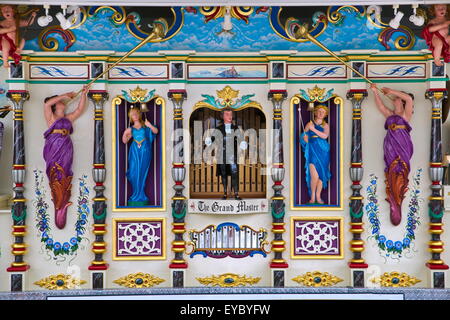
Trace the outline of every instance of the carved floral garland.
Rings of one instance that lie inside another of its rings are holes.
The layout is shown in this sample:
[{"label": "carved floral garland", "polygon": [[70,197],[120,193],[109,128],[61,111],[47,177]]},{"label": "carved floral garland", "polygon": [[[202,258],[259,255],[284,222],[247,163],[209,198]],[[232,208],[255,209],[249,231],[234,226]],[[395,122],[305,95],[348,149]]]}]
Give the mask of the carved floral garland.
[{"label": "carved floral garland", "polygon": [[53,253],[53,260],[59,260],[57,256],[72,255],[76,255],[80,242],[84,239],[83,236],[85,233],[85,227],[90,210],[88,204],[89,189],[87,188],[86,183],[87,176],[83,175],[79,180],[79,192],[77,212],[77,220],[75,224],[75,235],[68,241],[55,241],[53,237],[50,233],[51,229],[49,225],[49,216],[47,212],[49,206],[45,200],[45,189],[43,186],[44,181],[42,171],[34,170],[35,178],[35,194],[36,198],[34,204],[37,213],[36,218],[36,226],[39,232],[39,236],[47,251]]},{"label": "carved floral garland", "polygon": [[397,241],[389,239],[381,233],[381,224],[379,218],[379,209],[377,191],[377,181],[378,177],[372,174],[370,176],[370,183],[366,190],[367,192],[367,197],[369,201],[365,208],[368,219],[370,223],[372,235],[368,237],[376,240],[380,253],[386,257],[389,257],[393,259],[398,259],[411,250],[411,247],[415,238],[415,230],[420,223],[419,210],[419,204],[424,200],[419,198],[420,192],[419,188],[422,171],[422,169],[418,169],[414,175],[412,187],[410,191],[410,195],[409,210],[407,216],[407,223],[402,242],[398,239]]}]

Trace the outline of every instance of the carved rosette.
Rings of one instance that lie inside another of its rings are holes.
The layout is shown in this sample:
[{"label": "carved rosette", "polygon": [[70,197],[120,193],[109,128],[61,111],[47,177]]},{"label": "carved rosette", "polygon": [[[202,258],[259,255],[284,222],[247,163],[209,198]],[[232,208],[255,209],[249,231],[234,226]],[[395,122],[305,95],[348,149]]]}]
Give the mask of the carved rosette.
[{"label": "carved rosette", "polygon": [[187,207],[187,198],[182,194],[185,187],[183,184],[185,178],[186,172],[184,161],[183,136],[183,112],[182,105],[187,96],[186,91],[184,90],[169,90],[168,97],[173,101],[173,136],[172,173],[172,177],[175,183],[173,186],[175,193],[172,199],[172,217],[173,215],[172,231],[175,236],[171,249],[174,253],[174,257],[169,267],[173,269],[184,269],[188,266],[184,258],[184,254],[186,246],[183,236],[186,231],[185,226],[185,218]]},{"label": "carved rosette", "polygon": [[362,131],[361,122],[362,114],[361,105],[365,97],[367,97],[367,90],[350,90],[347,94],[347,99],[351,100],[353,112],[352,115],[352,130],[351,157],[350,177],[352,181],[351,190],[352,188],[352,194],[350,197],[350,216],[351,220],[350,225],[350,231],[353,237],[350,243],[350,249],[353,253],[353,257],[349,263],[350,268],[367,268],[368,266],[362,257],[362,253],[364,250],[364,242],[361,238],[361,234],[364,232],[362,219],[363,213],[363,198],[360,192],[362,188],[360,182],[363,176],[362,145],[362,141],[361,137]]},{"label": "carved rosette", "polygon": [[273,221],[272,226],[272,231],[274,234],[274,240],[271,242],[274,255],[270,265],[271,268],[286,268],[289,266],[283,257],[283,253],[286,249],[286,243],[283,239],[283,234],[286,231],[284,227],[285,205],[285,199],[282,193],[284,187],[282,183],[285,173],[284,165],[283,146],[282,115],[282,105],[287,96],[287,91],[283,90],[271,90],[268,94],[268,99],[272,101],[273,105],[273,146],[272,161],[271,176],[274,183],[272,187],[274,193],[271,199],[271,208]]},{"label": "carved rosette", "polygon": [[106,199],[104,195],[105,188],[104,183],[106,177],[105,158],[104,133],[104,128],[103,105],[108,99],[108,93],[105,91],[95,91],[91,90],[88,94],[89,99],[93,102],[95,111],[94,120],[94,147],[93,168],[92,172],[94,181],[95,183],[94,190],[96,194],[93,200],[93,209],[94,227],[93,232],[95,236],[95,240],[91,247],[95,257],[88,269],[91,270],[108,270],[108,264],[103,260],[103,255],[106,251],[106,244],[104,240],[104,235],[106,232],[106,220],[107,210]]},{"label": "carved rosette", "polygon": [[430,187],[431,191],[431,195],[429,198],[429,219],[430,217],[429,232],[431,235],[431,241],[429,241],[429,250],[432,256],[430,260],[426,264],[429,269],[441,269],[445,270],[449,268],[441,258],[441,254],[444,250],[444,244],[441,240],[441,234],[443,233],[442,222],[444,211],[441,181],[443,177],[443,171],[442,136],[442,102],[447,96],[447,89],[430,89],[425,94],[426,98],[430,100],[432,105],[431,126],[430,161],[429,173],[432,183]]},{"label": "carved rosette", "polygon": [[24,241],[24,237],[26,234],[26,200],[24,196],[25,168],[25,149],[24,130],[23,105],[29,98],[29,93],[26,91],[15,91],[9,90],[6,96],[13,102],[14,116],[14,138],[13,161],[12,174],[14,186],[13,188],[14,194],[12,209],[11,210],[13,222],[13,234],[15,240],[12,246],[12,253],[14,256],[14,261],[6,271],[10,272],[26,271],[30,266],[23,260],[27,246]]}]

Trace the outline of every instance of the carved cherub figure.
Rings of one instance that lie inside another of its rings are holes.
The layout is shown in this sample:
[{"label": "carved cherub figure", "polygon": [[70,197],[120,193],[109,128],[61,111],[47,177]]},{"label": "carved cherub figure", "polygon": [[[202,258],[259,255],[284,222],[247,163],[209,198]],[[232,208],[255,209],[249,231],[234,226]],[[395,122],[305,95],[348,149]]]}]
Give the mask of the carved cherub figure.
[{"label": "carved cherub figure", "polygon": [[23,39],[18,46],[17,41],[17,37],[18,27],[23,27],[31,25],[33,23],[36,16],[36,12],[32,12],[30,19],[20,20],[16,21],[16,15],[17,13],[14,6],[8,5],[3,5],[0,9],[1,14],[4,19],[0,23],[0,50],[2,50],[2,55],[3,65],[5,68],[9,68],[8,58],[11,57],[15,63],[19,63],[20,59],[20,53],[25,43]]},{"label": "carved cherub figure", "polygon": [[438,66],[442,66],[443,64],[440,57],[444,58],[444,62],[450,62],[450,38],[448,28],[450,24],[450,20],[448,16],[448,8],[446,4],[435,4],[430,7],[430,12],[435,16],[426,26],[422,32],[422,35],[431,51],[433,55],[435,64]]}]

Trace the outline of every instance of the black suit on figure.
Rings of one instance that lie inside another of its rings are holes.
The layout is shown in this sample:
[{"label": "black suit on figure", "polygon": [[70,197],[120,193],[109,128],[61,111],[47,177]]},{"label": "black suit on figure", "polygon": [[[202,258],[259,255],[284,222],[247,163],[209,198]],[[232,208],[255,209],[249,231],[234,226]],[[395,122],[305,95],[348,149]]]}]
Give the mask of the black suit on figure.
[{"label": "black suit on figure", "polygon": [[[239,198],[238,194],[239,190],[239,172],[237,152],[238,148],[238,138],[237,133],[241,133],[239,129],[235,124],[231,124],[231,133],[226,134],[225,123],[215,128],[221,132],[223,138],[222,151],[222,161],[219,161],[217,165],[217,176],[221,176],[222,183],[224,188],[224,198],[226,198],[227,188],[228,176],[231,176],[231,186],[235,194],[235,198]],[[233,150],[228,150],[232,147]],[[233,141],[229,140],[232,139]]]}]

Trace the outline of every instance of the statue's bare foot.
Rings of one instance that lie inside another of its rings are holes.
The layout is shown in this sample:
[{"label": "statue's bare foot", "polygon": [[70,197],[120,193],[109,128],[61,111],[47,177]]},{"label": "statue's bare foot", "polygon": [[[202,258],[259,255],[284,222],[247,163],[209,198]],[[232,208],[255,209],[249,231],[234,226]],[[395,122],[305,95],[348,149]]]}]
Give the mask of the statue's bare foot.
[{"label": "statue's bare foot", "polygon": [[311,199],[308,203],[313,204],[316,202],[315,199]]},{"label": "statue's bare foot", "polygon": [[324,204],[324,201],[322,199],[318,199],[317,202],[317,203],[322,204]]}]

